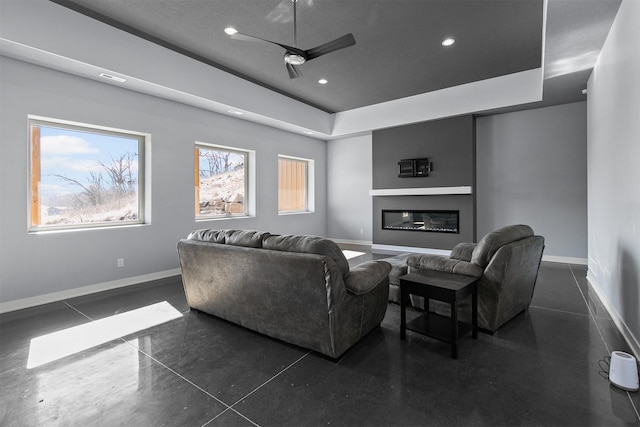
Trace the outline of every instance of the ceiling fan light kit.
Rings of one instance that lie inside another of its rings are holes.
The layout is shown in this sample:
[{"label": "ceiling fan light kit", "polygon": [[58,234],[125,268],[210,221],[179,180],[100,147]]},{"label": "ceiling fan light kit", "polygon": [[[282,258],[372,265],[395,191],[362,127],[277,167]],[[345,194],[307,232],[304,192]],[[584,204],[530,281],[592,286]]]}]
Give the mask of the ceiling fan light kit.
[{"label": "ceiling fan light kit", "polygon": [[306,60],[304,56],[293,53],[287,52],[284,56],[284,61],[289,64],[294,65],[300,65],[305,64]]},{"label": "ceiling fan light kit", "polygon": [[247,41],[260,42],[264,42],[276,45],[285,49],[284,60],[285,67],[291,80],[302,76],[301,72],[297,67],[311,60],[335,51],[351,46],[355,45],[356,42],[354,36],[350,33],[331,41],[307,50],[302,50],[297,47],[297,0],[292,0],[293,5],[294,27],[294,41],[293,46],[290,46],[238,32],[234,27],[226,27],[223,31],[233,39]]}]

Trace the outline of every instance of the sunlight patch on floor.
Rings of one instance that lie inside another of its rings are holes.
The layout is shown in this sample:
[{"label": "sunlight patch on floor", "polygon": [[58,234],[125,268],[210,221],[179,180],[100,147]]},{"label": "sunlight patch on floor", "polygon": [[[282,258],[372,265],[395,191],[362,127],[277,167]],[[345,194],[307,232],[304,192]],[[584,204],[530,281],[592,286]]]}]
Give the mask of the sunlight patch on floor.
[{"label": "sunlight patch on floor", "polygon": [[347,260],[361,256],[366,254],[363,252],[354,251],[348,250],[343,250],[342,252]]},{"label": "sunlight patch on floor", "polygon": [[31,369],[62,358],[145,329],[179,318],[183,315],[168,302],[164,301],[144,307],[55,332],[32,339],[27,364],[27,369]]}]

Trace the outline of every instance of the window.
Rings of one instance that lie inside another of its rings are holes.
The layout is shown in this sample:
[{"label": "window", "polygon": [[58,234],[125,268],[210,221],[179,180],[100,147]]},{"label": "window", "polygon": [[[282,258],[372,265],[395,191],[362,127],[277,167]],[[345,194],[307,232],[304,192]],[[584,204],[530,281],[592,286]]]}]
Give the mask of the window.
[{"label": "window", "polygon": [[279,213],[309,212],[313,210],[312,208],[313,198],[311,193],[313,176],[313,161],[309,160],[282,156],[279,156],[279,166],[278,201]]},{"label": "window", "polygon": [[214,217],[243,216],[248,215],[247,201],[248,189],[248,170],[249,152],[220,146],[197,144],[195,148],[195,205],[196,219],[204,219]]},{"label": "window", "polygon": [[30,117],[30,177],[29,218],[30,230],[63,229],[144,223],[144,153],[147,136],[143,134],[63,121]]}]

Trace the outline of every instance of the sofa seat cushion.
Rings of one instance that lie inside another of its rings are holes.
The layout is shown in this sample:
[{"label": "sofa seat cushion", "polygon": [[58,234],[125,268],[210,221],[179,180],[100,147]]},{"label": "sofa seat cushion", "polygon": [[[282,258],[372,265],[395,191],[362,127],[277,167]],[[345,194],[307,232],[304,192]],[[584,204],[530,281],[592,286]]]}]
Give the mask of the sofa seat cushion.
[{"label": "sofa seat cushion", "polygon": [[408,256],[412,254],[409,253],[405,253],[397,256],[383,259],[383,260],[391,265],[391,270],[389,274],[389,284],[399,286],[399,277],[407,274],[408,267],[406,261]]},{"label": "sofa seat cushion", "polygon": [[353,294],[358,295],[362,295],[370,292],[381,282],[388,276],[392,266],[388,263],[383,261],[368,261],[357,266],[351,269],[350,273],[344,282],[346,290]]},{"label": "sofa seat cushion", "polygon": [[471,262],[472,256],[474,251],[477,244],[475,243],[458,243],[452,250],[450,254],[449,258],[464,261]]},{"label": "sofa seat cushion", "polygon": [[432,270],[449,273],[458,274],[474,277],[480,277],[483,272],[483,268],[473,263],[444,257],[435,255],[414,254],[407,257],[407,264],[408,264],[410,274],[414,269],[421,270]]},{"label": "sofa seat cushion", "polygon": [[276,236],[272,235],[263,239],[263,248],[280,251],[315,254],[330,257],[337,265],[344,280],[349,274],[349,264],[342,251],[336,243],[328,239],[316,236],[289,235]]},{"label": "sofa seat cushion", "polygon": [[400,295],[399,278],[407,273],[408,267],[406,263],[406,259],[411,253],[405,253],[393,257],[382,259],[391,265],[391,270],[389,274],[389,301],[395,303],[400,304]]}]

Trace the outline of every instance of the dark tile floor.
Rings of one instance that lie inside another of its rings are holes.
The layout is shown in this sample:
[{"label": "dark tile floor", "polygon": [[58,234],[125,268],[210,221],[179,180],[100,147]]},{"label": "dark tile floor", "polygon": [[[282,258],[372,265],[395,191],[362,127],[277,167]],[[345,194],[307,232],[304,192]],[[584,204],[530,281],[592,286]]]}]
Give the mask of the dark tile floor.
[{"label": "dark tile floor", "polygon": [[[451,360],[448,345],[409,332],[406,342],[399,339],[399,307],[390,303],[384,322],[336,362],[300,348],[277,341],[208,315],[189,311],[178,277],[0,315],[0,426],[217,426],[285,425],[402,426],[432,425],[547,426],[640,426],[640,393],[628,393],[610,385],[598,362],[614,350],[630,351],[585,279],[586,270],[583,266],[543,263],[531,308],[500,329],[494,337],[481,333],[478,340],[462,339],[459,360]],[[179,318],[99,345],[31,369],[26,368],[31,339],[164,301],[169,303],[182,314]],[[383,255],[369,253],[349,261],[354,264]]]}]

